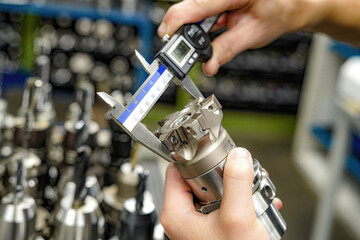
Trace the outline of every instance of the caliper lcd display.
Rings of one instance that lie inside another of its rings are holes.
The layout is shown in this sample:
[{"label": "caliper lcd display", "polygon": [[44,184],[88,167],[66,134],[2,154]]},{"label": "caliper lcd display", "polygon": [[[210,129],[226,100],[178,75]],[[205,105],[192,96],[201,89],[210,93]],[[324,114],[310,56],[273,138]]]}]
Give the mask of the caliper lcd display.
[{"label": "caliper lcd display", "polygon": [[181,63],[181,62],[189,51],[190,51],[190,47],[182,40],[178,45],[172,52],[171,55],[179,62],[177,63]]}]

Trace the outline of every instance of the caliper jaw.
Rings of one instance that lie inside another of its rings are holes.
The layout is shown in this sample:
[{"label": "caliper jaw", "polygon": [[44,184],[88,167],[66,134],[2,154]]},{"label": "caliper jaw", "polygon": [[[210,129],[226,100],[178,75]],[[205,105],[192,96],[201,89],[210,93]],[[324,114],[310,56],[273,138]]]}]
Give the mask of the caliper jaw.
[{"label": "caliper jaw", "polygon": [[144,126],[141,122],[137,123],[131,132],[126,129],[123,124],[119,121],[119,118],[124,111],[125,111],[125,107],[118,101],[110,95],[104,92],[97,92],[98,96],[103,100],[111,107],[114,109],[109,110],[110,115],[115,122],[131,137],[138,142],[156,154],[160,155],[161,157],[170,162],[174,161],[170,154],[170,152],[156,136]]},{"label": "caliper jaw", "polygon": [[174,77],[173,82],[177,85],[181,87],[186,93],[194,99],[199,98],[204,98],[203,94],[200,91],[190,77],[187,75],[182,81]]},{"label": "caliper jaw", "polygon": [[[177,78],[174,76],[173,80],[172,80],[175,84],[179,86],[194,99],[201,97],[204,98],[202,94],[195,84],[188,75],[182,81]],[[145,71],[149,74],[156,72],[159,67],[159,62],[161,62],[157,59],[155,59],[150,65],[146,60],[137,50],[135,50],[135,54]]]}]

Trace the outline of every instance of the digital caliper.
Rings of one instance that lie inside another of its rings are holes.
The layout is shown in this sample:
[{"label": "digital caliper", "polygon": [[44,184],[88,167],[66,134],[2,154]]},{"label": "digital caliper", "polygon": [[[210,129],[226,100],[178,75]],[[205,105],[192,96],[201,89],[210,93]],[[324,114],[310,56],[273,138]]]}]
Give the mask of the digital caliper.
[{"label": "digital caliper", "polygon": [[[150,65],[136,50],[136,55],[144,68],[150,75],[134,95],[126,107],[109,95],[103,92],[97,94],[113,109],[109,112],[115,122],[121,127],[134,139],[169,162],[173,162],[198,199],[201,207],[197,210],[205,214],[212,212],[220,207],[223,191],[223,184],[222,177],[227,155],[236,145],[221,124],[223,115],[221,105],[214,95],[205,99],[194,83],[189,77],[188,73],[196,62],[209,60],[212,53],[210,40],[207,34],[218,19],[212,16],[197,24],[187,24],[183,26],[175,33],[171,39],[166,35],[165,39],[166,43],[156,56],[154,61]],[[254,160],[254,170],[255,176],[253,184],[253,199],[256,215],[267,231],[272,240],[280,240],[286,230],[286,224],[273,203],[275,196],[276,189],[270,179],[257,160]],[[160,128],[154,133],[150,132],[141,122],[168,86],[171,80],[184,89],[193,99],[180,111],[171,114],[159,122]]]},{"label": "digital caliper", "polygon": [[[179,80],[183,80],[187,75],[196,62],[202,62],[206,61],[211,58],[212,54],[211,42],[209,37],[207,33],[217,18],[213,17],[214,18],[208,19],[200,24],[187,24],[181,27],[167,43],[163,47],[155,57],[159,59]],[[165,36],[165,39],[168,39],[168,36]]]}]

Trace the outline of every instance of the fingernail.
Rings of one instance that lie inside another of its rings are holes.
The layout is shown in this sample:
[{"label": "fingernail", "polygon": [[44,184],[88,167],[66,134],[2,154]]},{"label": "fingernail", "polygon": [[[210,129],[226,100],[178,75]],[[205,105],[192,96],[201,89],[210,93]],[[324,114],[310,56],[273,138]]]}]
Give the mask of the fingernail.
[{"label": "fingernail", "polygon": [[246,149],[242,148],[235,148],[233,149],[232,149],[229,155],[232,158],[250,158],[251,156],[251,154]]},{"label": "fingernail", "polygon": [[253,163],[253,161],[250,152],[244,148],[235,148],[230,151],[229,156],[227,160],[239,162],[239,161],[242,162],[242,161],[252,165]]},{"label": "fingernail", "polygon": [[161,36],[165,35],[166,31],[166,24],[163,22],[162,22],[159,27],[158,30],[158,34]]}]

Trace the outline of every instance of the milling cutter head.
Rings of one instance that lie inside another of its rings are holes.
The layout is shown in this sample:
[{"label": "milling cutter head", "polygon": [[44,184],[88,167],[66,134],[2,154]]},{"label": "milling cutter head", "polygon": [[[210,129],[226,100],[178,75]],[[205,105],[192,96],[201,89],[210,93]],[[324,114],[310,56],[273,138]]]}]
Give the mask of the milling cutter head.
[{"label": "milling cutter head", "polygon": [[222,118],[223,116],[221,108],[223,108],[213,94],[212,96],[205,99],[199,98],[194,100],[190,100],[183,110],[173,113],[169,115],[159,122],[160,128],[156,133],[158,137],[171,152],[173,158],[177,161],[191,161],[199,151],[199,149],[204,141],[216,142],[220,134]]},{"label": "milling cutter head", "polygon": [[[163,120],[159,122],[160,127],[155,134],[159,139],[168,149],[171,153],[172,158],[175,160],[175,165],[180,171],[185,179],[189,179],[197,177],[209,171],[219,165],[226,157],[228,153],[235,145],[231,138],[221,124],[223,116],[222,107],[214,95],[204,99],[201,98],[190,100],[183,110],[170,114]],[[211,197],[207,202],[215,197]],[[219,196],[222,194],[219,191]],[[208,198],[209,196],[204,197]]]}]

